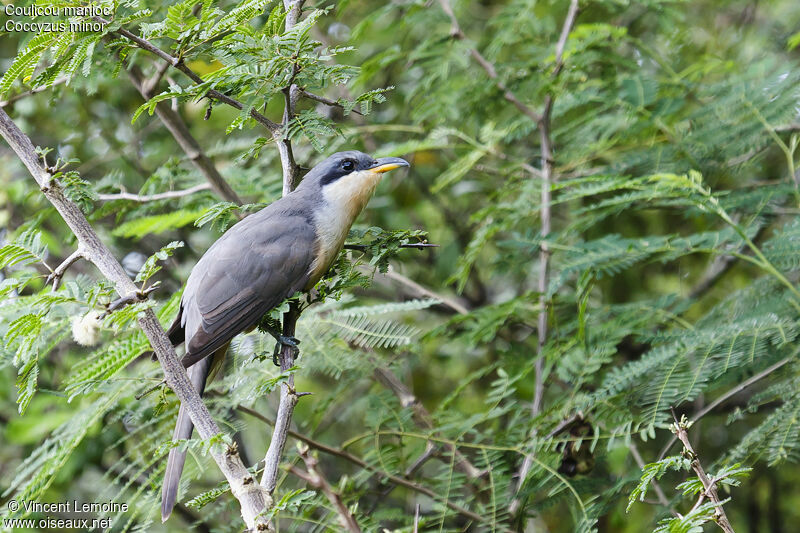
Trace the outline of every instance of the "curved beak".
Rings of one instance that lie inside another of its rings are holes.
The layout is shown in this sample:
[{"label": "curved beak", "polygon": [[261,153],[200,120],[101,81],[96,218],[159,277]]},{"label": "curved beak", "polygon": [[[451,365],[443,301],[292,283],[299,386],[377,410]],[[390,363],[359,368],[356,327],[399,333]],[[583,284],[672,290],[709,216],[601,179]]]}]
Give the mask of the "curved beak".
[{"label": "curved beak", "polygon": [[378,158],[375,163],[369,170],[375,173],[384,173],[400,167],[410,167],[409,163],[403,159],[395,157]]}]

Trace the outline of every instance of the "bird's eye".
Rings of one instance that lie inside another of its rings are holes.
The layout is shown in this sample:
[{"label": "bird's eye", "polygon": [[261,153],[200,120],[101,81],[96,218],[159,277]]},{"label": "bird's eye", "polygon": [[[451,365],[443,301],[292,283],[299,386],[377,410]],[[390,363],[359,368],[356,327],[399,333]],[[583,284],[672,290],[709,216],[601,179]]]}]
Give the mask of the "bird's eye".
[{"label": "bird's eye", "polygon": [[346,160],[341,165],[342,169],[346,171],[350,171],[354,170],[355,166],[355,165],[354,161],[350,160]]}]

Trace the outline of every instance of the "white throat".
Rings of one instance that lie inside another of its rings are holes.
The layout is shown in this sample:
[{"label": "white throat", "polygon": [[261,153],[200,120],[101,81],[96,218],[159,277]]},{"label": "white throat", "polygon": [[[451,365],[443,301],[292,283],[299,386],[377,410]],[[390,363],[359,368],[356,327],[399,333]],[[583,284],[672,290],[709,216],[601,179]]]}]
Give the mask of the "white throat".
[{"label": "white throat", "polygon": [[381,173],[366,170],[352,173],[322,187],[323,202],[317,209],[314,215],[314,219],[317,235],[317,251],[315,259],[311,267],[311,282],[316,283],[329,267],[342,247],[350,227],[369,201],[381,179]]}]

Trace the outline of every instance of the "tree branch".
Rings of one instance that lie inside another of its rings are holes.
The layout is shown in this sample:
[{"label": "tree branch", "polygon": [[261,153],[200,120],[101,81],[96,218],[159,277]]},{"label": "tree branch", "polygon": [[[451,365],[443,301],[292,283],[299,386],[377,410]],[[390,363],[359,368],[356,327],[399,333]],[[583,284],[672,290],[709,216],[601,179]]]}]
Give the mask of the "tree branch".
[{"label": "tree branch", "polygon": [[[493,64],[489,61],[475,48],[471,47],[468,51],[473,58],[483,69],[489,77],[495,82],[495,86],[502,92],[505,99],[511,103],[526,116],[537,123],[541,120],[541,116],[528,106],[519,100],[513,92],[507,88],[505,84],[498,76],[496,69]],[[451,36],[458,40],[465,40],[466,36],[462,30],[455,15],[449,0],[439,0],[440,5],[451,20]]]},{"label": "tree branch", "polygon": [[[301,95],[311,100],[333,107],[344,109],[343,105],[337,101],[312,93],[304,89],[300,91]],[[361,112],[354,108],[349,112],[359,115],[363,115]]]},{"label": "tree branch", "polygon": [[[265,465],[260,484],[270,495],[276,488],[279,467],[286,440],[290,430],[291,419],[294,409],[299,397],[294,387],[294,374],[289,374],[288,380],[281,385],[279,404],[270,444],[265,456]],[[294,336],[297,319],[299,318],[300,312],[296,303],[292,302],[289,311],[283,314],[283,335],[289,337]],[[287,372],[294,364],[296,347],[283,345],[279,356],[281,372]]]},{"label": "tree branch", "polygon": [[361,533],[361,529],[352,514],[344,503],[340,495],[334,491],[330,484],[318,468],[318,463],[317,459],[309,454],[308,446],[300,445],[299,454],[306,466],[307,471],[304,471],[294,466],[290,466],[289,471],[304,480],[307,484],[323,493],[332,505],[340,520],[340,525],[346,530],[352,533]]},{"label": "tree branch", "polygon": [[[279,403],[275,425],[269,447],[265,456],[265,466],[260,485],[271,495],[276,486],[278,470],[290,426],[294,408],[299,398],[294,387],[294,375],[290,374],[288,380],[281,384]],[[286,137],[278,140],[277,144],[280,156],[283,173],[283,197],[292,192],[298,183],[299,169],[294,160],[290,140]],[[289,311],[283,315],[283,335],[289,337],[294,336],[301,310],[297,302],[291,302]],[[291,83],[285,91],[284,123],[280,126],[281,132],[294,115],[294,108],[299,94],[296,85]],[[284,7],[288,11],[285,23],[286,31],[290,30],[298,21],[304,0],[284,0]],[[279,355],[281,371],[286,372],[295,365],[296,347],[283,345]]]},{"label": "tree branch", "polygon": [[53,291],[57,290],[64,275],[69,267],[80,259],[84,257],[84,254],[79,245],[79,247],[54,269],[52,270],[45,283],[48,284],[51,282],[53,283]]},{"label": "tree branch", "polygon": [[[443,501],[442,497],[432,490],[419,484],[404,478],[379,469],[371,465],[359,457],[343,449],[330,446],[290,429],[287,434],[297,440],[306,444],[310,447],[320,451],[343,459],[366,470],[379,479],[384,479],[390,482],[427,496],[436,501]],[[444,502],[447,507],[467,518],[484,523],[488,522],[485,518],[462,507],[448,499]],[[274,427],[274,422],[255,410],[242,406],[238,406],[237,410],[250,415]]]},{"label": "tree branch", "polygon": [[396,271],[390,266],[384,276],[397,282],[409,288],[421,296],[439,300],[443,304],[459,314],[464,315],[469,313],[469,309],[453,298],[447,297],[433,291],[425,287]]},{"label": "tree branch", "polygon": [[[540,307],[537,324],[537,354],[534,365],[535,376],[534,381],[534,392],[531,411],[534,418],[540,413],[544,389],[543,377],[544,369],[544,348],[547,342],[549,301],[547,297],[549,283],[550,253],[547,239],[551,231],[552,220],[551,209],[551,187],[556,178],[554,171],[553,146],[551,135],[551,118],[554,99],[553,94],[546,94],[543,111],[538,121],[539,127],[542,166],[541,173],[541,199],[540,220],[542,240],[539,256],[539,274],[537,288],[540,295],[539,299]],[[571,0],[556,47],[555,66],[550,78],[556,78],[563,67],[563,54],[567,39],[575,22],[578,11],[578,0]],[[519,472],[516,489],[516,493],[521,489],[532,466],[532,456],[526,455]],[[510,505],[511,513],[515,514],[520,502],[515,498]]]},{"label": "tree branch", "polygon": [[[162,50],[148,41],[121,27],[113,33],[124,37],[132,42],[138,47],[168,62],[170,66],[182,72],[193,81],[197,84],[203,84],[204,80],[179,59]],[[259,123],[263,125],[278,139],[282,130],[280,125],[272,121],[254,109],[250,110],[250,116]],[[206,94],[208,97],[226,104],[239,110],[243,109],[243,104],[237,100],[226,95],[214,89],[210,89]],[[101,17],[96,16],[92,19],[105,25],[111,22]]]},{"label": "tree branch", "polygon": [[212,187],[210,183],[203,183],[184,190],[167,191],[150,195],[140,195],[124,192],[98,195],[98,200],[103,201],[128,200],[141,203],[160,200],[177,198],[187,196],[205,190],[210,190]]},{"label": "tree branch", "polygon": [[[292,146],[287,134],[277,141],[277,146],[279,151],[283,173],[283,195],[290,193],[299,184],[299,168],[294,159]],[[292,68],[292,74],[288,86],[283,89],[285,102],[282,126],[282,131],[287,130],[290,122],[294,119],[296,106],[299,99],[300,93],[298,86],[293,82],[298,72],[297,64],[293,63]],[[290,30],[298,23],[305,0],[283,0],[284,8],[287,12],[285,23],[286,32]]]},{"label": "tree branch", "polygon": [[[227,201],[242,205],[242,201],[235,192],[221,175],[212,161],[204,152],[197,141],[192,135],[188,127],[179,114],[169,106],[168,102],[159,102],[155,108],[155,112],[192,163],[204,177],[218,196]],[[130,80],[145,100],[149,100],[152,96],[151,92],[155,87],[150,87],[139,69],[134,65],[127,70]]]},{"label": "tree branch", "polygon": [[673,429],[677,437],[682,443],[689,456],[691,462],[691,466],[700,480],[705,490],[705,494],[715,505],[714,511],[716,522],[722,530],[728,533],[735,533],[728,519],[716,489],[716,482],[708,478],[700,462],[698,457],[691,444],[686,430],[689,424],[686,423],[685,418],[679,421],[673,408],[672,413],[674,421]]},{"label": "tree branch", "polygon": [[46,91],[54,86],[63,84],[67,82],[69,78],[65,76],[65,77],[58,78],[49,85],[43,85],[21,93],[12,96],[5,100],[0,101],[0,108],[6,107],[11,104],[17,101],[38,93]]},{"label": "tree branch", "polygon": [[[428,411],[410,390],[389,370],[380,365],[378,361],[371,359],[375,368],[373,372],[376,379],[395,394],[404,408],[410,408],[415,421],[419,426],[429,430],[433,429],[432,417]],[[481,478],[486,472],[475,467],[453,444],[446,443],[442,445],[451,453],[455,455],[455,466],[473,480]]]},{"label": "tree branch", "polygon": [[[64,195],[61,185],[41,162],[31,141],[16,125],[4,111],[0,108],[0,133],[24,164],[47,198],[59,213],[76,237],[85,258],[92,262],[104,276],[114,284],[117,292],[122,297],[137,292],[138,288],[126,274],[122,267],[96,233],[78,207]],[[171,344],[152,309],[145,309],[138,320],[140,326],[147,337],[162,367],[167,382],[187,409],[191,419],[201,437],[207,440],[219,435],[221,431],[213,419],[191,383]],[[248,528],[263,530],[269,527],[262,515],[271,500],[254,481],[235,450],[229,448],[225,450],[213,449],[211,455],[229,482],[233,494],[240,503],[242,516]]]}]

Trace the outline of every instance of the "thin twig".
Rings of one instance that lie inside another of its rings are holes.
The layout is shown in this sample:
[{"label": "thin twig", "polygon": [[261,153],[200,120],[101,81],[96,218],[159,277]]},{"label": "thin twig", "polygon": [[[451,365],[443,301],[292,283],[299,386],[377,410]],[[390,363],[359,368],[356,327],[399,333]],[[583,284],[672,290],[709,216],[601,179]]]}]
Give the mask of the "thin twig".
[{"label": "thin twig", "polygon": [[22,99],[48,90],[54,86],[60,85],[66,83],[69,79],[69,77],[64,77],[58,78],[52,83],[48,85],[43,85],[21,93],[12,96],[5,100],[0,101],[0,108],[6,107],[10,104]]},{"label": "thin twig", "polygon": [[[136,292],[138,289],[108,248],[100,239],[78,206],[65,196],[60,184],[42,162],[29,138],[22,132],[4,111],[0,108],[0,133],[25,165],[47,198],[59,213],[75,236],[86,259],[92,262],[105,277],[114,284],[118,294],[122,296]],[[152,309],[143,309],[138,320],[139,324],[149,341],[161,365],[168,383],[187,410],[201,438],[207,440],[217,437],[222,433],[190,381],[171,344]],[[263,514],[271,500],[254,481],[235,450],[212,449],[210,453],[229,482],[233,495],[239,501],[244,522],[249,529],[269,527]]]},{"label": "thin twig", "polygon": [[[341,448],[336,448],[315,440],[294,430],[288,429],[288,435],[305,444],[324,453],[341,458],[366,470],[379,479],[387,481],[427,496],[436,501],[443,501],[442,496],[424,486],[399,476],[389,473],[371,465],[362,459]],[[452,510],[472,520],[485,523],[487,519],[462,507],[448,499],[444,503]],[[274,422],[260,413],[244,406],[238,406],[237,410],[250,415],[274,427]]]},{"label": "thin twig", "polygon": [[438,300],[444,305],[450,308],[458,314],[465,315],[469,313],[469,309],[453,298],[448,297],[435,292],[423,286],[398,272],[390,266],[384,276],[404,285],[408,287],[422,296]]},{"label": "thin twig", "polygon": [[64,275],[69,267],[80,259],[84,257],[83,251],[79,247],[55,268],[48,277],[45,283],[48,284],[51,282],[53,283],[53,291],[57,290]]},{"label": "thin twig", "polygon": [[102,318],[126,306],[141,302],[146,301],[151,293],[158,289],[157,285],[154,285],[145,289],[141,289],[120,297],[106,304],[104,313],[100,316]]},{"label": "thin twig", "polygon": [[735,533],[728,519],[716,489],[716,482],[708,478],[700,462],[697,454],[690,443],[686,429],[691,424],[687,424],[685,418],[679,421],[673,408],[672,413],[675,422],[673,428],[677,437],[682,443],[688,455],[691,462],[691,466],[700,480],[705,490],[704,494],[713,502],[715,506],[714,510],[715,520],[721,529],[727,533]]},{"label": "thin twig", "polygon": [[[483,69],[494,82],[496,87],[502,92],[505,99],[511,103],[519,110],[533,121],[538,123],[541,119],[541,116],[528,106],[518,99],[516,95],[512,92],[498,76],[496,69],[493,64],[489,61],[474,47],[469,47],[469,53],[473,58]],[[439,0],[440,5],[451,20],[451,36],[458,40],[466,40],[466,36],[462,30],[455,15],[449,0]]]},{"label": "thin twig", "polygon": [[163,192],[150,195],[140,195],[124,192],[98,195],[98,200],[104,201],[127,200],[142,203],[153,201],[168,199],[178,198],[190,195],[201,191],[210,190],[212,187],[210,183],[202,183],[187,189]]},{"label": "thin twig", "polygon": [[[121,28],[113,32],[131,41],[138,47],[168,62],[174,68],[182,72],[197,84],[201,84],[205,81],[187,66],[181,59],[177,58],[162,50],[148,41],[123,28]],[[280,125],[272,121],[254,109],[250,110],[250,116],[259,123],[263,125],[278,139],[282,129]],[[206,94],[207,97],[217,100],[239,110],[243,109],[243,104],[237,100],[226,95],[214,89],[210,89]],[[108,20],[96,16],[92,19],[105,25],[111,24]]]},{"label": "thin twig", "polygon": [[290,466],[289,471],[304,480],[307,484],[323,493],[330,502],[339,518],[341,526],[346,530],[352,533],[361,533],[361,529],[358,524],[353,515],[344,503],[340,495],[336,492],[333,489],[318,467],[318,460],[310,454],[307,446],[300,445],[299,454],[306,466],[306,472],[294,466]]},{"label": "thin twig", "polygon": [[[311,100],[333,107],[344,109],[344,106],[339,102],[310,92],[304,89],[303,88],[300,92],[301,95]],[[359,115],[364,115],[358,110],[354,108],[349,112]]]}]

